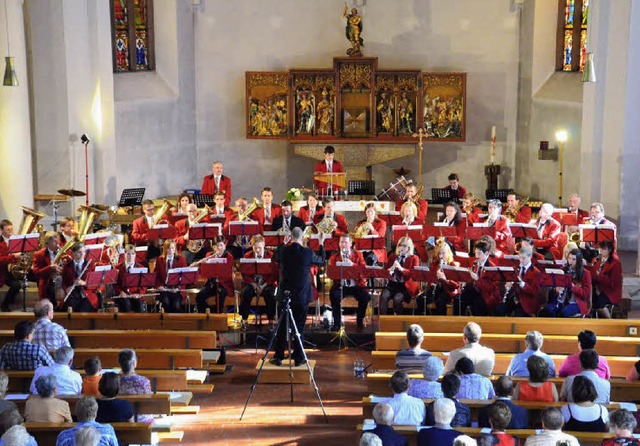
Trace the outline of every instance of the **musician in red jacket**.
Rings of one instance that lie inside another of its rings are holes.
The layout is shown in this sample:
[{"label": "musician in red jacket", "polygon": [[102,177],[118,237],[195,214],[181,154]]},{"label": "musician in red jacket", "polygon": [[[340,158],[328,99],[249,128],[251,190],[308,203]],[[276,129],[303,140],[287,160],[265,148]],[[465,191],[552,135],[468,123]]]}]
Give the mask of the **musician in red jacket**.
[{"label": "musician in red jacket", "polygon": [[496,310],[496,315],[511,315],[517,317],[536,316],[542,304],[539,298],[539,287],[538,280],[539,270],[532,264],[533,250],[530,246],[521,246],[519,253],[519,266],[517,272],[519,281],[505,283],[505,292],[502,305],[501,303]]},{"label": "musician in red jacket", "polygon": [[252,214],[252,219],[258,222],[263,231],[271,231],[272,229],[273,221],[276,217],[281,215],[281,206],[273,203],[273,193],[271,187],[264,187],[261,192],[261,196],[262,206],[255,210]]},{"label": "musician in red jacket", "polygon": [[474,194],[468,191],[463,197],[462,202],[462,212],[466,214],[467,218],[467,225],[471,226],[475,223],[481,223],[482,219],[480,218],[480,214],[482,214],[482,210],[475,205],[476,201]]},{"label": "musician in red jacket", "polygon": [[95,266],[93,263],[85,259],[86,249],[83,243],[77,243],[71,248],[73,259],[67,262],[62,270],[62,286],[65,293],[65,300],[59,303],[60,308],[65,312],[68,308],[72,308],[74,312],[92,312],[97,310],[98,306],[98,298],[94,291],[86,289],[86,283],[87,273],[93,270]]},{"label": "musician in red jacket", "polygon": [[[378,218],[374,203],[369,203],[365,205],[365,218],[356,224],[356,233],[361,230],[364,235],[376,235],[384,239],[386,235],[387,223],[383,220]],[[385,249],[375,249],[371,251],[365,251],[362,253],[367,265],[374,265],[378,263],[386,263],[387,259],[387,253]]]},{"label": "musician in red jacket", "polygon": [[[219,223],[223,225],[229,217],[233,215],[234,211],[229,207],[225,205],[225,192],[219,191],[214,194],[214,200],[215,206],[211,208],[212,214],[204,218],[210,223]],[[221,217],[213,217],[215,215]]]},{"label": "musician in red jacket", "polygon": [[574,249],[569,254],[567,258],[567,263],[564,268],[567,275],[571,276],[572,280],[572,286],[565,288],[561,287],[557,287],[550,292],[549,303],[545,308],[546,313],[551,316],[572,317],[579,314],[584,316],[588,314],[591,306],[592,288],[592,282],[590,273],[583,265],[583,257],[580,249]]},{"label": "musician in red jacket", "polygon": [[341,235],[348,232],[348,227],[346,218],[344,216],[336,214],[334,211],[335,202],[333,198],[329,197],[325,197],[323,200],[324,210],[324,214],[318,215],[317,213],[314,219],[314,224],[319,224],[321,220],[328,219],[332,221],[333,233],[332,231],[333,236]]},{"label": "musician in red jacket", "polygon": [[225,206],[229,206],[231,202],[232,190],[232,186],[231,179],[223,174],[224,166],[221,161],[214,161],[212,165],[212,174],[204,177],[201,189],[201,194],[213,195],[219,191],[223,191],[225,194]]},{"label": "musician in red jacket", "polygon": [[495,266],[495,264],[489,260],[490,252],[490,245],[482,240],[475,243],[474,248],[476,259],[470,270],[470,274],[473,282],[467,283],[460,295],[460,304],[454,303],[453,308],[454,315],[465,315],[469,309],[474,316],[486,316],[494,312],[501,300],[499,289],[496,282],[489,280],[484,277],[484,268],[490,266]]},{"label": "musician in red jacket", "polygon": [[[342,324],[341,299],[345,296],[354,296],[358,302],[357,314],[357,325],[358,329],[362,329],[367,307],[371,297],[366,288],[366,284],[364,279],[359,274],[357,279],[344,279],[342,282],[334,279],[330,293],[330,297],[333,315],[333,322],[332,331],[339,331]],[[361,268],[366,266],[364,258],[361,253],[352,249],[352,240],[350,234],[341,234],[339,242],[339,251],[331,256],[329,260],[329,267],[336,267],[337,262],[341,262],[346,266],[351,266],[355,265]]]},{"label": "musician in red jacket", "polygon": [[457,198],[458,200],[462,199],[467,192],[466,189],[459,184],[459,176],[455,173],[451,173],[448,178],[449,185],[444,188],[444,189],[453,191],[453,198]]},{"label": "musician in red jacket", "polygon": [[0,241],[0,287],[6,284],[8,289],[0,307],[1,312],[9,312],[21,288],[21,283],[9,272],[9,268],[12,263],[16,263],[20,261],[21,253],[9,254],[9,240],[13,233],[13,223],[7,219],[0,221],[0,230],[2,238]]},{"label": "musician in red jacket", "polygon": [[[251,303],[254,297],[257,299],[256,304],[256,314],[258,314],[259,298],[261,295],[265,302],[267,316],[270,324],[275,323],[276,306],[275,293],[277,285],[278,273],[278,264],[271,260],[270,269],[271,273],[263,276],[259,274],[248,276],[242,275],[242,290],[241,295],[242,299],[240,306],[239,312],[242,318],[243,326],[245,326],[251,309]],[[252,250],[245,254],[244,258],[249,259],[272,259],[273,253],[265,250],[265,238],[261,235],[254,235],[251,240]]]},{"label": "musician in red jacket", "polygon": [[607,318],[611,317],[607,305],[611,304],[620,305],[622,297],[622,266],[620,261],[613,255],[614,251],[613,241],[606,240],[600,242],[598,246],[599,256],[595,259],[591,269],[591,273],[593,280],[593,303],[592,307],[597,310],[600,317]]},{"label": "musician in red jacket", "polygon": [[513,222],[518,223],[528,224],[531,220],[532,211],[530,207],[525,205],[520,206],[521,197],[511,190],[507,195],[507,207],[503,211],[503,215],[507,216],[511,220],[508,216],[515,216]]},{"label": "musician in red jacket", "polygon": [[460,282],[447,279],[442,267],[446,265],[455,266],[459,266],[459,263],[454,261],[453,253],[449,245],[441,239],[436,241],[435,255],[433,260],[429,266],[430,270],[436,271],[437,282],[431,284],[428,293],[432,294],[426,297],[428,301],[433,301],[435,305],[435,310],[432,314],[442,315],[446,315],[446,306],[452,302],[460,293]]},{"label": "musician in red jacket", "polygon": [[[187,206],[187,212],[188,218],[178,221],[175,226],[176,232],[176,236],[173,240],[176,246],[176,253],[180,253],[186,264],[190,264],[200,259],[204,258],[209,246],[208,240],[193,240],[193,245],[189,239],[189,230],[196,222],[196,218],[199,214],[199,211],[196,205],[192,203]],[[191,248],[195,251],[199,243],[201,243],[201,247],[199,251],[195,252],[191,252],[189,248],[191,244]],[[204,217],[200,222],[201,222],[208,217]]]},{"label": "musician in red jacket", "polygon": [[[39,299],[48,299],[52,302],[57,302],[56,297],[56,280],[61,281],[60,275],[62,271],[62,266],[58,264],[54,264],[53,261],[59,249],[59,240],[57,232],[47,232],[44,239],[45,247],[39,250],[34,253],[32,269],[38,282],[38,291]],[[65,253],[61,260],[64,261],[68,258]]]},{"label": "musician in red jacket", "polygon": [[410,202],[415,205],[417,210],[416,215],[417,220],[419,220],[419,224],[423,224],[426,220],[428,209],[428,202],[422,198],[417,195],[417,185],[411,181],[407,183],[405,191],[405,196],[403,200],[396,201],[396,211],[400,211],[405,203]]},{"label": "musician in red jacket", "polygon": [[411,271],[412,267],[418,266],[420,262],[419,257],[413,254],[414,250],[414,245],[412,240],[407,235],[398,240],[395,252],[390,255],[388,260],[386,266],[390,274],[390,278],[381,294],[379,304],[379,313],[386,316],[389,302],[391,302],[396,314],[402,314],[403,310],[402,302],[410,302],[417,294],[419,290],[419,284],[411,279]]},{"label": "musician in red jacket", "polygon": [[576,220],[578,224],[581,224],[584,220],[589,218],[589,212],[585,210],[580,209],[581,199],[580,195],[576,193],[571,193],[568,198],[568,213],[572,213],[576,215],[577,220]]},{"label": "musician in red jacket", "polygon": [[467,226],[466,220],[462,216],[460,208],[458,204],[453,202],[448,202],[445,206],[445,216],[443,222],[447,224],[447,226],[452,226],[456,228],[456,236],[452,237],[446,237],[447,242],[452,246],[454,251],[467,252],[465,235]]},{"label": "musician in red jacket", "polygon": [[158,300],[167,313],[178,313],[182,311],[182,304],[184,300],[184,286],[180,287],[175,287],[166,285],[167,276],[170,269],[187,267],[186,259],[177,254],[176,245],[175,241],[169,239],[164,241],[162,255],[157,259],[155,271],[156,273],[156,287],[160,293]]},{"label": "musician in red jacket", "polygon": [[[224,308],[224,303],[227,296],[233,296],[234,292],[234,286],[232,278],[223,278],[219,280],[216,278],[209,278],[204,287],[197,293],[196,302],[198,312],[204,313],[207,308],[212,309],[208,302],[209,298],[217,296],[220,304],[217,308],[217,313],[222,313]],[[223,236],[218,236],[213,241],[213,249],[204,259],[215,258],[225,258],[227,262],[233,264],[234,260],[234,256],[226,250],[227,246],[227,242]],[[202,261],[207,263],[207,260]]]},{"label": "musician in red jacket", "polygon": [[562,258],[562,253],[560,250],[558,242],[558,237],[561,231],[561,224],[556,220],[552,218],[552,216],[554,209],[553,205],[549,203],[544,203],[541,207],[539,213],[539,217],[536,222],[539,240],[534,240],[534,246],[540,253],[544,255],[547,260],[553,260]]},{"label": "musician in red jacket", "polygon": [[136,262],[136,250],[134,245],[129,244],[125,246],[123,262],[116,267],[118,271],[118,277],[117,282],[113,287],[115,295],[113,297],[120,312],[141,312],[143,308],[142,302],[145,300],[141,295],[145,294],[146,288],[128,287],[126,281],[126,274],[130,272],[134,268],[145,268],[141,263]]},{"label": "musician in red jacket", "polygon": [[496,255],[500,257],[506,254],[512,254],[514,245],[511,231],[508,225],[508,221],[505,217],[501,215],[502,203],[498,200],[489,200],[488,205],[489,214],[486,222],[487,226],[495,228],[495,234],[494,238],[496,243],[496,248],[497,250]]},{"label": "musician in red jacket", "polygon": [[70,217],[63,217],[60,222],[60,230],[59,234],[60,242],[60,246],[64,246],[73,236],[77,235],[74,218]]},{"label": "musician in red jacket", "polygon": [[323,207],[319,204],[318,199],[315,193],[309,193],[307,199],[307,205],[300,208],[297,215],[307,226],[312,225],[316,220],[316,215],[320,216],[323,215],[324,211]]},{"label": "musician in red jacket", "polygon": [[[324,150],[325,160],[317,163],[315,167],[314,175],[325,173],[340,173],[345,171],[341,162],[334,159],[335,151],[334,147],[330,146],[326,146]],[[332,196],[338,191],[343,190],[341,186],[327,182],[314,180],[316,190],[320,196]]]},{"label": "musician in red jacket", "polygon": [[[132,243],[138,246],[148,245],[147,257],[146,261],[157,258],[160,253],[160,249],[155,242],[149,240],[147,235],[149,231],[157,222],[155,219],[155,206],[152,200],[144,200],[142,203],[142,208],[144,215],[134,220],[131,236]],[[160,219],[165,218],[162,215]]]}]

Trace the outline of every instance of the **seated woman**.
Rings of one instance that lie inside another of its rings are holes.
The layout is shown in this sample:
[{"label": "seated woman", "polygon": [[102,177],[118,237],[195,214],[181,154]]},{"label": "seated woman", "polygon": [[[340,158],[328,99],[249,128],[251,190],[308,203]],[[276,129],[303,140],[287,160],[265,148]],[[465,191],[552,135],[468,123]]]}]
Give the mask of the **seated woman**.
[{"label": "seated woman", "polygon": [[443,222],[449,226],[452,226],[456,228],[456,237],[447,237],[447,242],[450,243],[454,251],[462,251],[467,252],[468,250],[465,243],[466,231],[467,225],[466,220],[462,217],[462,213],[458,204],[453,202],[449,202],[445,204],[445,216]]},{"label": "seated woman", "polygon": [[453,400],[446,398],[438,398],[434,404],[434,409],[435,425],[429,429],[421,429],[418,434],[417,443],[420,446],[438,445],[439,446],[452,446],[455,438],[462,434],[452,428],[451,423],[456,413],[456,407]]},{"label": "seated woman", "polygon": [[559,399],[557,389],[554,383],[548,381],[549,375],[549,365],[543,357],[536,355],[532,355],[527,360],[527,369],[529,373],[529,380],[518,383],[515,389],[514,396],[514,400],[525,401],[556,402]]},{"label": "seated woman", "polygon": [[[432,314],[442,315],[446,315],[447,305],[451,303],[455,297],[459,295],[461,286],[459,282],[448,280],[445,275],[442,268],[444,265],[459,266],[459,263],[454,261],[453,253],[449,245],[442,239],[437,239],[436,244],[434,259],[429,265],[430,270],[436,271],[437,282],[433,283],[427,291],[426,302],[435,304],[435,310]],[[422,313],[419,308],[419,313]]]},{"label": "seated woman", "polygon": [[25,428],[22,424],[24,420],[17,408],[12,408],[0,412],[0,445],[12,445],[33,446],[37,446],[36,440],[28,434]]},{"label": "seated woman", "polygon": [[6,400],[5,397],[7,391],[9,379],[7,374],[3,372],[0,372],[0,414],[6,410],[13,409],[17,409],[16,405],[11,401]]},{"label": "seated woman", "polygon": [[429,356],[425,361],[423,365],[422,371],[424,379],[411,379],[408,394],[411,396],[418,398],[443,398],[443,395],[441,385],[438,381],[439,377],[443,374],[444,369],[444,365],[441,359],[436,356]]},{"label": "seated woman", "polygon": [[324,211],[323,207],[319,203],[318,199],[315,193],[309,193],[307,199],[307,205],[300,208],[298,212],[297,216],[302,219],[306,226],[312,226],[316,218],[323,215]]},{"label": "seated woman", "polygon": [[175,268],[182,268],[187,266],[185,258],[177,254],[176,249],[176,244],[174,240],[168,239],[163,242],[162,255],[156,260],[156,288],[161,292],[157,299],[167,313],[178,313],[182,311],[182,304],[184,300],[183,291],[180,287],[167,286],[167,278],[169,270]]},{"label": "seated woman", "polygon": [[[198,293],[196,299],[197,311],[204,314],[208,308],[211,308],[208,303],[209,299],[217,295],[216,304],[219,300],[219,307],[216,308],[218,313],[222,313],[224,308],[224,303],[227,296],[233,296],[234,292],[234,285],[232,279],[227,279],[217,280],[214,278],[209,278],[202,289]],[[234,263],[233,255],[227,251],[227,242],[223,236],[217,236],[213,241],[213,251],[207,254],[206,259],[213,258],[225,258],[227,262]],[[205,264],[208,261],[204,260]]]},{"label": "seated woman", "polygon": [[455,372],[458,376],[460,380],[460,386],[457,397],[461,399],[469,399],[486,400],[495,398],[495,391],[492,382],[486,377],[475,373],[475,366],[472,360],[467,357],[462,357],[455,363]]},{"label": "seated woman", "polygon": [[[419,283],[414,282],[410,277],[411,268],[419,265],[419,260],[418,256],[413,254],[414,248],[413,242],[409,237],[405,236],[398,240],[396,251],[389,258],[386,265],[391,277],[386,286],[382,292],[379,303],[379,313],[383,315],[387,314],[389,301],[391,301],[396,314],[402,314],[403,310],[402,302],[409,302],[416,296],[419,287]],[[408,203],[414,206],[413,203]]]},{"label": "seated woman", "polygon": [[586,377],[578,375],[574,378],[572,389],[573,403],[569,403],[561,408],[562,415],[565,421],[564,430],[569,431],[594,432],[608,432],[608,427],[609,414],[607,409],[601,405],[594,403],[598,395],[594,385],[591,380]]},{"label": "seated woman", "polygon": [[[356,232],[357,236],[376,235],[384,239],[386,235],[387,224],[386,221],[379,219],[376,212],[374,203],[367,203],[364,210],[365,218],[356,223]],[[370,251],[363,251],[362,253],[365,259],[366,265],[375,265],[379,263],[385,263],[387,260],[387,254],[385,249],[375,249]]]},{"label": "seated woman", "polygon": [[592,267],[593,291],[593,297],[592,308],[598,311],[598,317],[607,318],[611,318],[607,305],[620,305],[622,298],[622,267],[621,263],[614,254],[614,245],[612,241],[604,240],[598,244],[599,255],[594,261]]},{"label": "seated woman", "polygon": [[619,409],[614,411],[610,415],[610,425],[615,434],[615,438],[608,438],[603,440],[600,446],[636,446],[640,445],[640,440],[634,437],[634,430],[637,424],[637,421],[632,413],[625,409]]},{"label": "seated woman", "polygon": [[556,287],[549,295],[549,303],[545,308],[545,313],[554,316],[571,317],[588,314],[590,309],[592,288],[591,276],[588,270],[584,269],[582,252],[578,248],[569,253],[564,272],[572,277],[572,285],[566,288],[560,287]]},{"label": "seated woman", "polygon": [[129,401],[116,398],[120,390],[119,378],[117,374],[112,372],[108,372],[103,374],[100,380],[98,388],[101,396],[97,399],[98,409],[96,421],[100,423],[125,422],[129,422],[134,421],[134,416],[132,407]]},{"label": "seated woman", "polygon": [[120,394],[124,395],[145,394],[151,394],[151,385],[149,379],[145,377],[135,374],[135,368],[137,365],[137,358],[135,352],[130,349],[123,349],[118,356],[118,360],[122,373],[119,380],[120,388]]},{"label": "seated woman", "polygon": [[28,422],[50,422],[55,423],[72,422],[70,408],[68,402],[55,398],[57,391],[57,380],[55,375],[45,375],[38,378],[35,383],[36,389],[39,395],[32,395],[27,399],[25,407],[25,420]]}]

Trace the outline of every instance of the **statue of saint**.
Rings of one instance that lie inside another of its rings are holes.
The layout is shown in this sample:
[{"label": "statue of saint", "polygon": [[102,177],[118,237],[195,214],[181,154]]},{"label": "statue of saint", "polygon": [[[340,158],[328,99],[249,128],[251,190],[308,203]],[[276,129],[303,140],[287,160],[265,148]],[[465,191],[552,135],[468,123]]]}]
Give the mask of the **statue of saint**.
[{"label": "statue of saint", "polygon": [[319,123],[317,131],[318,134],[333,134],[333,117],[334,109],[333,102],[328,99],[328,93],[325,87],[322,91],[322,100],[318,103],[317,108],[317,118]]},{"label": "statue of saint", "polygon": [[347,55],[352,56],[362,56],[363,54],[361,47],[365,46],[361,35],[363,26],[361,17],[356,8],[352,8],[350,14],[347,5],[346,2],[343,13],[343,17],[347,19],[346,28],[346,36],[352,45],[347,51]]}]

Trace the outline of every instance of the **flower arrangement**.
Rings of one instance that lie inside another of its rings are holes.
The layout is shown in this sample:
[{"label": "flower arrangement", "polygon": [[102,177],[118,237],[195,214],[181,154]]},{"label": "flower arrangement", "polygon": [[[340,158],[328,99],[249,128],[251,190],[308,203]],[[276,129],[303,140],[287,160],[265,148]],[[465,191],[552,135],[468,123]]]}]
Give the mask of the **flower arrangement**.
[{"label": "flower arrangement", "polygon": [[291,188],[286,194],[286,200],[291,201],[296,201],[303,200],[304,198],[302,191],[298,188]]}]

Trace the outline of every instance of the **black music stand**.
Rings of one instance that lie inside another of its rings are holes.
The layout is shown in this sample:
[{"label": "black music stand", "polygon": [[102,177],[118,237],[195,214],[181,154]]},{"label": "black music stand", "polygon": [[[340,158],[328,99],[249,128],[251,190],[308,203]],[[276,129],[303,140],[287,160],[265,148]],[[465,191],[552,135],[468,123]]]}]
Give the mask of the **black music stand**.
[{"label": "black music stand", "polygon": [[[35,252],[39,246],[39,239],[40,235],[36,232],[31,234],[21,235],[12,235],[9,240],[8,254],[12,254],[19,253],[23,255],[30,252]],[[25,272],[21,286],[23,297],[23,312],[26,312],[26,291],[28,287],[28,274]]]},{"label": "black music stand", "polygon": [[455,191],[451,189],[439,188],[431,188],[432,199],[432,203],[441,204],[445,204],[452,201],[457,202],[459,201],[458,196],[457,190]]},{"label": "black music stand", "polygon": [[193,195],[193,199],[194,205],[195,203],[198,208],[203,208],[206,206],[204,205],[213,206],[215,205],[215,203],[213,195],[207,194],[195,194]]},{"label": "black music stand", "polygon": [[[197,283],[198,273],[198,267],[184,267],[182,268],[173,268],[168,270],[165,282],[165,286],[173,288],[180,288],[181,286],[188,287]],[[187,299],[187,305],[188,313],[191,313],[190,299]]]},{"label": "black music stand", "polygon": [[[360,275],[358,264],[352,263],[347,265],[345,262],[338,261],[335,265],[328,265],[326,275],[334,281],[339,280],[340,285],[340,298],[341,304],[344,297],[344,280],[357,280]],[[346,349],[349,342],[358,350],[358,345],[350,338],[346,332],[342,310],[342,303],[341,305],[341,314],[340,312],[341,322],[340,327],[338,331],[328,344],[332,344],[337,338],[338,342],[338,350],[341,350],[343,341]]]},{"label": "black music stand", "polygon": [[362,198],[363,195],[375,195],[375,180],[349,180],[347,190],[349,195],[358,195]]},{"label": "black music stand", "polygon": [[[240,258],[239,270],[243,278],[248,277],[255,278],[256,275],[260,275],[264,277],[274,274],[274,264],[272,263],[272,259],[268,258],[259,259],[255,258]],[[256,308],[255,315],[259,316],[259,300],[261,295],[256,292]],[[262,325],[262,318],[259,317],[259,325]]]},{"label": "black music stand", "polygon": [[487,200],[491,200],[496,199],[502,202],[502,203],[506,203],[507,199],[507,195],[513,191],[510,189],[487,189],[485,192],[485,196]]},{"label": "black music stand", "polygon": [[140,206],[142,203],[146,188],[132,188],[130,189],[124,189],[121,195],[118,206],[121,207],[129,207]]}]

